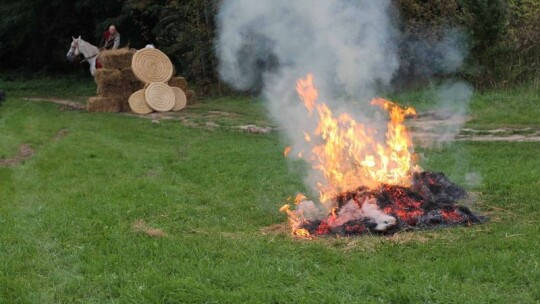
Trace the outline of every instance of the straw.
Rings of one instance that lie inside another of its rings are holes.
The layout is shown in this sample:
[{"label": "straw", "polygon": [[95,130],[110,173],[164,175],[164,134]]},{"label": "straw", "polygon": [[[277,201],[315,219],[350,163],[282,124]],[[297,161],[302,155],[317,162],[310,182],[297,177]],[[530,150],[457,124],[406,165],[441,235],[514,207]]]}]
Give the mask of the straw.
[{"label": "straw", "polygon": [[128,102],[130,107],[132,111],[138,114],[147,114],[152,112],[152,110],[148,105],[146,102],[145,95],[145,90],[143,89],[135,92],[130,96]]},{"label": "straw", "polygon": [[183,77],[176,76],[176,77],[171,78],[168,83],[170,87],[176,87],[180,88],[184,91],[186,91],[188,89],[188,85],[186,79]]},{"label": "straw", "polygon": [[157,49],[151,48],[145,48],[137,51],[132,58],[131,67],[136,77],[142,81],[147,83],[158,82],[166,82],[170,80],[173,74],[173,66],[169,58],[164,53]]},{"label": "straw", "polygon": [[121,103],[121,99],[113,97],[89,97],[87,104],[87,110],[90,112],[119,112],[122,110],[120,109]]},{"label": "straw", "polygon": [[183,90],[177,87],[172,87],[175,97],[175,103],[172,109],[172,111],[178,111],[186,107],[187,101],[186,95]]},{"label": "straw", "polygon": [[145,96],[148,106],[156,111],[161,112],[165,112],[169,111],[174,107],[175,103],[175,95],[173,89],[165,83],[161,82],[154,82],[149,84],[145,90]]}]

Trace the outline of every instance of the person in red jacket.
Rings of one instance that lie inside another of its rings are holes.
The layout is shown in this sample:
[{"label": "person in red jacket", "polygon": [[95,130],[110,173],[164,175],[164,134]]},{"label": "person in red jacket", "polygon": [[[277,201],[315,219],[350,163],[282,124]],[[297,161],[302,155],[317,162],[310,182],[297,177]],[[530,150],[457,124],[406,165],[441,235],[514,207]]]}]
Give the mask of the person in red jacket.
[{"label": "person in red jacket", "polygon": [[119,47],[120,41],[120,33],[118,33],[115,26],[114,25],[110,25],[108,30],[103,33],[102,39],[100,45],[100,49],[116,49]]}]

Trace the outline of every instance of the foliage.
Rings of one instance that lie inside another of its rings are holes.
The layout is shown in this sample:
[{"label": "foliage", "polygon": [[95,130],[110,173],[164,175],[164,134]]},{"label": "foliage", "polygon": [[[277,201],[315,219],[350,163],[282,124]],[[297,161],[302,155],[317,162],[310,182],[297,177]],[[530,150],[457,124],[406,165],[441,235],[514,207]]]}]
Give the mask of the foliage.
[{"label": "foliage", "polygon": [[454,50],[461,56],[466,54],[466,47],[458,31],[463,30],[459,21],[455,16],[459,13],[460,7],[457,0],[437,0],[420,2],[416,0],[394,0],[398,11],[395,19],[400,20],[399,27],[401,32],[398,55],[400,62],[400,66],[394,81],[394,85],[401,89],[422,86],[434,78],[447,76],[452,73],[456,72],[456,68],[449,69],[444,67],[445,61],[445,53],[449,52],[448,47],[441,48],[446,39],[452,39],[451,43],[455,45],[461,44],[459,49]]},{"label": "foliage", "polygon": [[205,89],[214,83],[218,82],[217,69],[217,62],[213,46],[216,28],[214,18],[217,12],[217,0],[200,0],[182,1],[176,0],[162,1],[128,0],[124,7],[124,12],[129,12],[135,22],[141,29],[143,36],[154,43],[171,57],[179,73],[195,82],[200,88]]},{"label": "foliage", "polygon": [[[214,47],[217,31],[215,18],[220,0],[75,0],[5,0],[0,3],[0,69],[22,69],[68,72],[73,73],[76,69],[64,59],[72,36],[82,35],[84,39],[94,44],[98,43],[103,32],[109,24],[114,23],[122,35],[122,44],[139,49],[152,42],[171,57],[179,73],[198,86],[201,94],[221,86],[217,72],[218,64]],[[399,51],[401,66],[394,81],[397,86],[418,86],[431,79],[450,75],[463,77],[480,87],[508,86],[538,80],[540,76],[540,2],[536,0],[393,0],[395,7],[395,16],[401,32]],[[445,58],[440,53],[439,46],[455,44],[464,55],[470,50],[464,66],[459,69],[444,64]]]},{"label": "foliage", "polygon": [[414,54],[414,46],[421,42],[426,50],[438,43],[442,37],[452,28],[467,34],[468,38],[465,47],[470,50],[464,67],[458,71],[459,75],[467,79],[478,87],[493,87],[500,86],[504,87],[526,82],[537,81],[540,77],[540,46],[538,42],[540,38],[540,2],[535,0],[433,0],[429,1],[407,0],[395,0],[397,6],[403,20],[402,25],[403,39],[400,52],[402,65],[400,72],[402,78],[411,79],[422,82],[423,79],[437,76],[437,69],[432,74],[431,68],[432,64],[426,54]]},{"label": "foliage", "polygon": [[496,81],[510,84],[527,81],[531,79],[540,80],[540,1],[534,0],[510,0],[508,3],[508,15],[506,19],[506,30],[503,37],[499,43],[502,51],[498,57],[497,67],[500,68],[495,72],[497,76]]},{"label": "foliage", "polygon": [[81,0],[77,1],[59,0],[7,0],[0,3],[0,13],[2,17],[0,21],[0,55],[3,59],[0,63],[0,69],[11,69],[25,67],[32,70],[65,70],[69,68],[65,56],[71,42],[71,37],[80,35],[86,40],[94,44],[98,44],[100,36],[106,25],[104,24],[110,16],[115,16],[120,12],[121,4],[120,0],[101,0],[97,1]]},{"label": "foliage", "polygon": [[472,67],[478,69],[475,77],[478,84],[483,85],[493,81],[494,74],[498,64],[498,53],[500,50],[498,43],[502,37],[505,30],[505,21],[507,14],[507,8],[504,0],[463,0],[462,2],[464,9],[465,22],[471,37],[472,45],[471,51]]}]

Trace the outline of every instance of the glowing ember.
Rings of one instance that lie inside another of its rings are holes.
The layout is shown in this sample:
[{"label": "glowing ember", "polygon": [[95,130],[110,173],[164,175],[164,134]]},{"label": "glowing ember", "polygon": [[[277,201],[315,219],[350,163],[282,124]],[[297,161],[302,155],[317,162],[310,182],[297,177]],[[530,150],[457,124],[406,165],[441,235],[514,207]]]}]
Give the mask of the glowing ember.
[{"label": "glowing ember", "polygon": [[[287,212],[294,236],[309,237],[313,235],[333,234],[348,235],[374,232],[389,233],[412,227],[430,227],[438,225],[464,224],[482,222],[484,218],[475,215],[466,208],[456,205],[456,201],[465,197],[465,191],[447,180],[443,174],[424,172],[415,164],[411,137],[404,123],[405,118],[417,114],[413,108],[402,108],[398,105],[382,98],[372,99],[371,105],[379,106],[388,112],[389,118],[384,141],[377,141],[377,130],[369,128],[355,120],[346,113],[335,117],[328,105],[316,101],[319,95],[313,83],[313,77],[310,73],[305,79],[297,80],[297,91],[310,117],[315,114],[318,126],[312,131],[304,130],[304,140],[311,146],[311,150],[299,152],[297,156],[302,157],[311,164],[313,168],[320,171],[325,179],[318,183],[320,205],[316,205],[301,194],[295,198],[296,209],[291,211],[289,204],[284,206],[279,211]],[[292,148],[288,146],[284,152],[285,157],[289,155]]]}]

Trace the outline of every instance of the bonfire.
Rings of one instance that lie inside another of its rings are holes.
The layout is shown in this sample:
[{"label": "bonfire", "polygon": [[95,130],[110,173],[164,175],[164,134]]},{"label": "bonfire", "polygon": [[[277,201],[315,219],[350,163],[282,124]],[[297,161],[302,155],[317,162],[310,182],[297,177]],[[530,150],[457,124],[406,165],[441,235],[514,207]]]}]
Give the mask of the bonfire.
[{"label": "bonfire", "polygon": [[[323,180],[318,183],[319,201],[316,203],[302,194],[296,196],[294,210],[288,203],[279,210],[287,213],[293,234],[297,236],[310,237],[318,235],[336,235],[389,234],[404,230],[459,225],[468,225],[484,222],[486,218],[474,213],[466,207],[457,203],[468,195],[465,190],[452,182],[442,173],[425,171],[417,165],[410,133],[404,123],[405,119],[417,115],[414,108],[403,108],[393,102],[380,98],[373,99],[370,105],[382,108],[388,113],[389,119],[384,140],[380,140],[376,129],[368,127],[345,113],[336,117],[327,104],[318,101],[318,92],[313,83],[313,75],[309,74],[305,79],[297,80],[297,91],[309,115],[318,121],[314,131],[304,131],[304,138],[312,150],[299,152],[297,156],[304,159],[320,172]],[[287,147],[284,153],[287,157],[291,152],[291,147]]]}]

